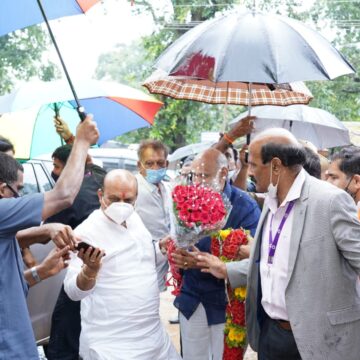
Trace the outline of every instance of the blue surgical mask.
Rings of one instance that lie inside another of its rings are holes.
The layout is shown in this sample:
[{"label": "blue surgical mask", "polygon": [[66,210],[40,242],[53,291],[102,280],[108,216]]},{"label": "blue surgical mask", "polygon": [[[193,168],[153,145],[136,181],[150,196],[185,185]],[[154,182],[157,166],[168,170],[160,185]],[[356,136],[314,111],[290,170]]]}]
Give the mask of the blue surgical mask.
[{"label": "blue surgical mask", "polygon": [[161,182],[164,178],[165,177],[167,168],[162,168],[160,169],[155,170],[151,169],[146,169],[146,174],[145,178],[149,183],[153,184],[157,184]]}]

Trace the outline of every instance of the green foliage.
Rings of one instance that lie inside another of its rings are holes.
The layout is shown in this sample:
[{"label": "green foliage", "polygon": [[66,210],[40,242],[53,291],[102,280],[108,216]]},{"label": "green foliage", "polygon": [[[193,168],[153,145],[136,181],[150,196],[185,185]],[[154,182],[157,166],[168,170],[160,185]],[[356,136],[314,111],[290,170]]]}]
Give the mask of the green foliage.
[{"label": "green foliage", "polygon": [[[157,27],[154,33],[129,47],[119,47],[116,51],[103,55],[100,59],[97,74],[98,78],[110,78],[137,87],[146,79],[153,70],[151,66],[159,55],[174,41],[186,31],[182,25],[205,20],[215,16],[217,12],[226,10],[235,5],[244,5],[251,9],[255,1],[251,0],[226,1],[222,0],[171,0],[173,12],[171,19],[156,8],[157,1],[141,0],[136,0],[135,11],[146,11],[151,14]],[[125,142],[137,142],[143,138],[152,137],[162,140],[173,149],[186,144],[199,141],[201,131],[220,131],[228,121],[244,110],[240,107],[228,106],[226,119],[224,121],[224,106],[203,104],[195,102],[174,100],[166,97],[158,97],[165,104],[157,115],[155,125],[149,129],[141,129],[119,138]],[[275,9],[278,14],[298,19],[321,31],[326,27],[334,30],[334,44],[358,71],[360,67],[359,48],[360,39],[359,24],[355,21],[360,18],[360,10],[359,3],[338,1],[316,0],[311,7],[304,7],[304,1],[296,0],[265,0],[256,2],[256,9],[266,12]],[[337,77],[334,81],[311,82],[307,83],[315,98],[310,105],[324,109],[334,114],[341,120],[360,120],[360,80],[359,75]]]},{"label": "green foliage", "polygon": [[326,21],[329,23],[330,28],[334,31],[335,35],[333,43],[353,66],[357,72],[356,74],[339,77],[332,81],[306,83],[314,94],[314,99],[310,105],[322,108],[332,113],[343,121],[360,121],[360,79],[359,75],[360,67],[360,59],[359,55],[360,47],[360,33],[359,29],[360,9],[359,2],[347,2],[320,0],[317,1],[309,12],[309,17],[320,23]]},{"label": "green foliage", "polygon": [[46,64],[42,64],[42,57],[44,52],[49,44],[48,34],[38,26],[33,26],[24,30],[18,31],[2,37],[0,37],[0,95],[10,91],[16,81],[22,79],[27,80],[34,76],[44,80],[48,80],[52,79],[58,75],[57,70],[53,63],[49,62]]}]

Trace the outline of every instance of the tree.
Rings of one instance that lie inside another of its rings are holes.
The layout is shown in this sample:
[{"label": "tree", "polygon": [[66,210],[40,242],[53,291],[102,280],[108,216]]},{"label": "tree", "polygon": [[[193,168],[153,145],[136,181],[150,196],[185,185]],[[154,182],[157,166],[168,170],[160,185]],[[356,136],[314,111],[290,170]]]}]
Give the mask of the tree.
[{"label": "tree", "polygon": [[10,91],[16,81],[22,79],[27,80],[36,75],[38,77],[43,80],[50,80],[58,76],[57,69],[52,62],[42,63],[43,52],[47,49],[49,42],[48,34],[42,30],[40,26],[33,26],[28,28],[0,37],[0,93],[2,94]]},{"label": "tree", "polygon": [[[196,24],[214,16],[216,12],[229,8],[236,1],[229,1],[227,6],[222,0],[207,2],[215,6],[204,5],[204,0],[195,0],[191,1],[181,0],[172,1],[173,12],[170,24],[162,13],[158,14],[154,5],[149,1],[136,1],[137,8],[150,13],[158,27],[155,33],[143,38],[141,42],[136,43],[127,48],[119,47],[116,51],[103,55],[99,60],[99,64],[96,74],[97,78],[110,78],[137,87],[152,73],[152,65],[163,50],[186,31],[185,24]],[[164,105],[157,115],[155,124],[151,128],[138,130],[119,138],[123,141],[130,142],[137,142],[143,138],[150,137],[162,140],[173,149],[191,142],[200,141],[200,131],[218,131],[223,121],[223,106],[208,105],[197,102],[175,100],[162,96],[158,96]],[[239,111],[238,107],[228,106],[227,112],[229,120]]]},{"label": "tree", "polygon": [[[157,10],[153,1],[145,0],[136,0],[135,11],[147,11],[152,15],[157,27],[156,31],[129,48],[122,47],[112,53],[103,56],[99,65],[98,77],[110,77],[137,87],[152,71],[151,65],[164,49],[179,37],[190,27],[214,16],[217,12],[226,10],[240,3],[251,9],[254,0],[233,1],[175,0],[171,1],[172,11],[171,17]],[[155,125],[149,129],[143,129],[121,138],[122,140],[133,141],[137,142],[140,138],[151,137],[161,139],[173,148],[189,143],[199,141],[200,131],[219,131],[225,121],[223,116],[224,106],[203,104],[195,102],[174,100],[164,97],[158,97],[165,104],[157,116]],[[355,68],[359,68],[358,46],[360,33],[356,31],[356,19],[360,18],[359,14],[360,8],[354,3],[319,0],[310,8],[304,8],[304,2],[299,0],[265,0],[257,2],[257,8],[265,12],[276,9],[278,14],[292,17],[309,24],[313,27],[330,27],[338,30],[334,39],[334,44],[340,48]],[[360,120],[359,85],[359,77],[355,76],[343,76],[333,81],[307,82],[315,98],[310,105],[322,108],[336,115],[342,120]],[[227,106],[228,120],[240,112],[242,108],[231,106]],[[339,21],[344,21],[351,18],[354,22],[346,22],[346,28],[339,27]]]}]

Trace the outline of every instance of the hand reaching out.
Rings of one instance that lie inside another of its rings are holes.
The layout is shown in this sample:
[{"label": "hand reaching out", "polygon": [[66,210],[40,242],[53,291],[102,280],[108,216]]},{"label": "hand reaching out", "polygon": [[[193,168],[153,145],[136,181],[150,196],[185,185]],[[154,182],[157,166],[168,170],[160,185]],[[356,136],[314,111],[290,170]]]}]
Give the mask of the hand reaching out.
[{"label": "hand reaching out", "polygon": [[204,252],[202,252],[197,254],[196,258],[197,262],[196,265],[201,268],[201,272],[213,274],[212,275],[219,279],[226,279],[227,277],[227,271],[225,263],[223,262],[217,257],[211,254]]}]

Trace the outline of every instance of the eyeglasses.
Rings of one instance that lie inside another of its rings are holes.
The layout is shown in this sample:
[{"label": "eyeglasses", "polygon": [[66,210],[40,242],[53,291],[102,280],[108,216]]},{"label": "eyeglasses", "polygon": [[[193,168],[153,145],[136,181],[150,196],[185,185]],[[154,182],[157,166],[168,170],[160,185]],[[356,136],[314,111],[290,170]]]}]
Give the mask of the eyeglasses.
[{"label": "eyeglasses", "polygon": [[14,196],[14,198],[19,198],[20,196],[20,195],[13,187],[8,184],[5,185],[10,189],[10,190],[13,194]]},{"label": "eyeglasses", "polygon": [[150,161],[150,160],[143,163],[141,163],[144,168],[154,168],[156,166],[160,168],[165,168],[167,163],[166,160]]}]

